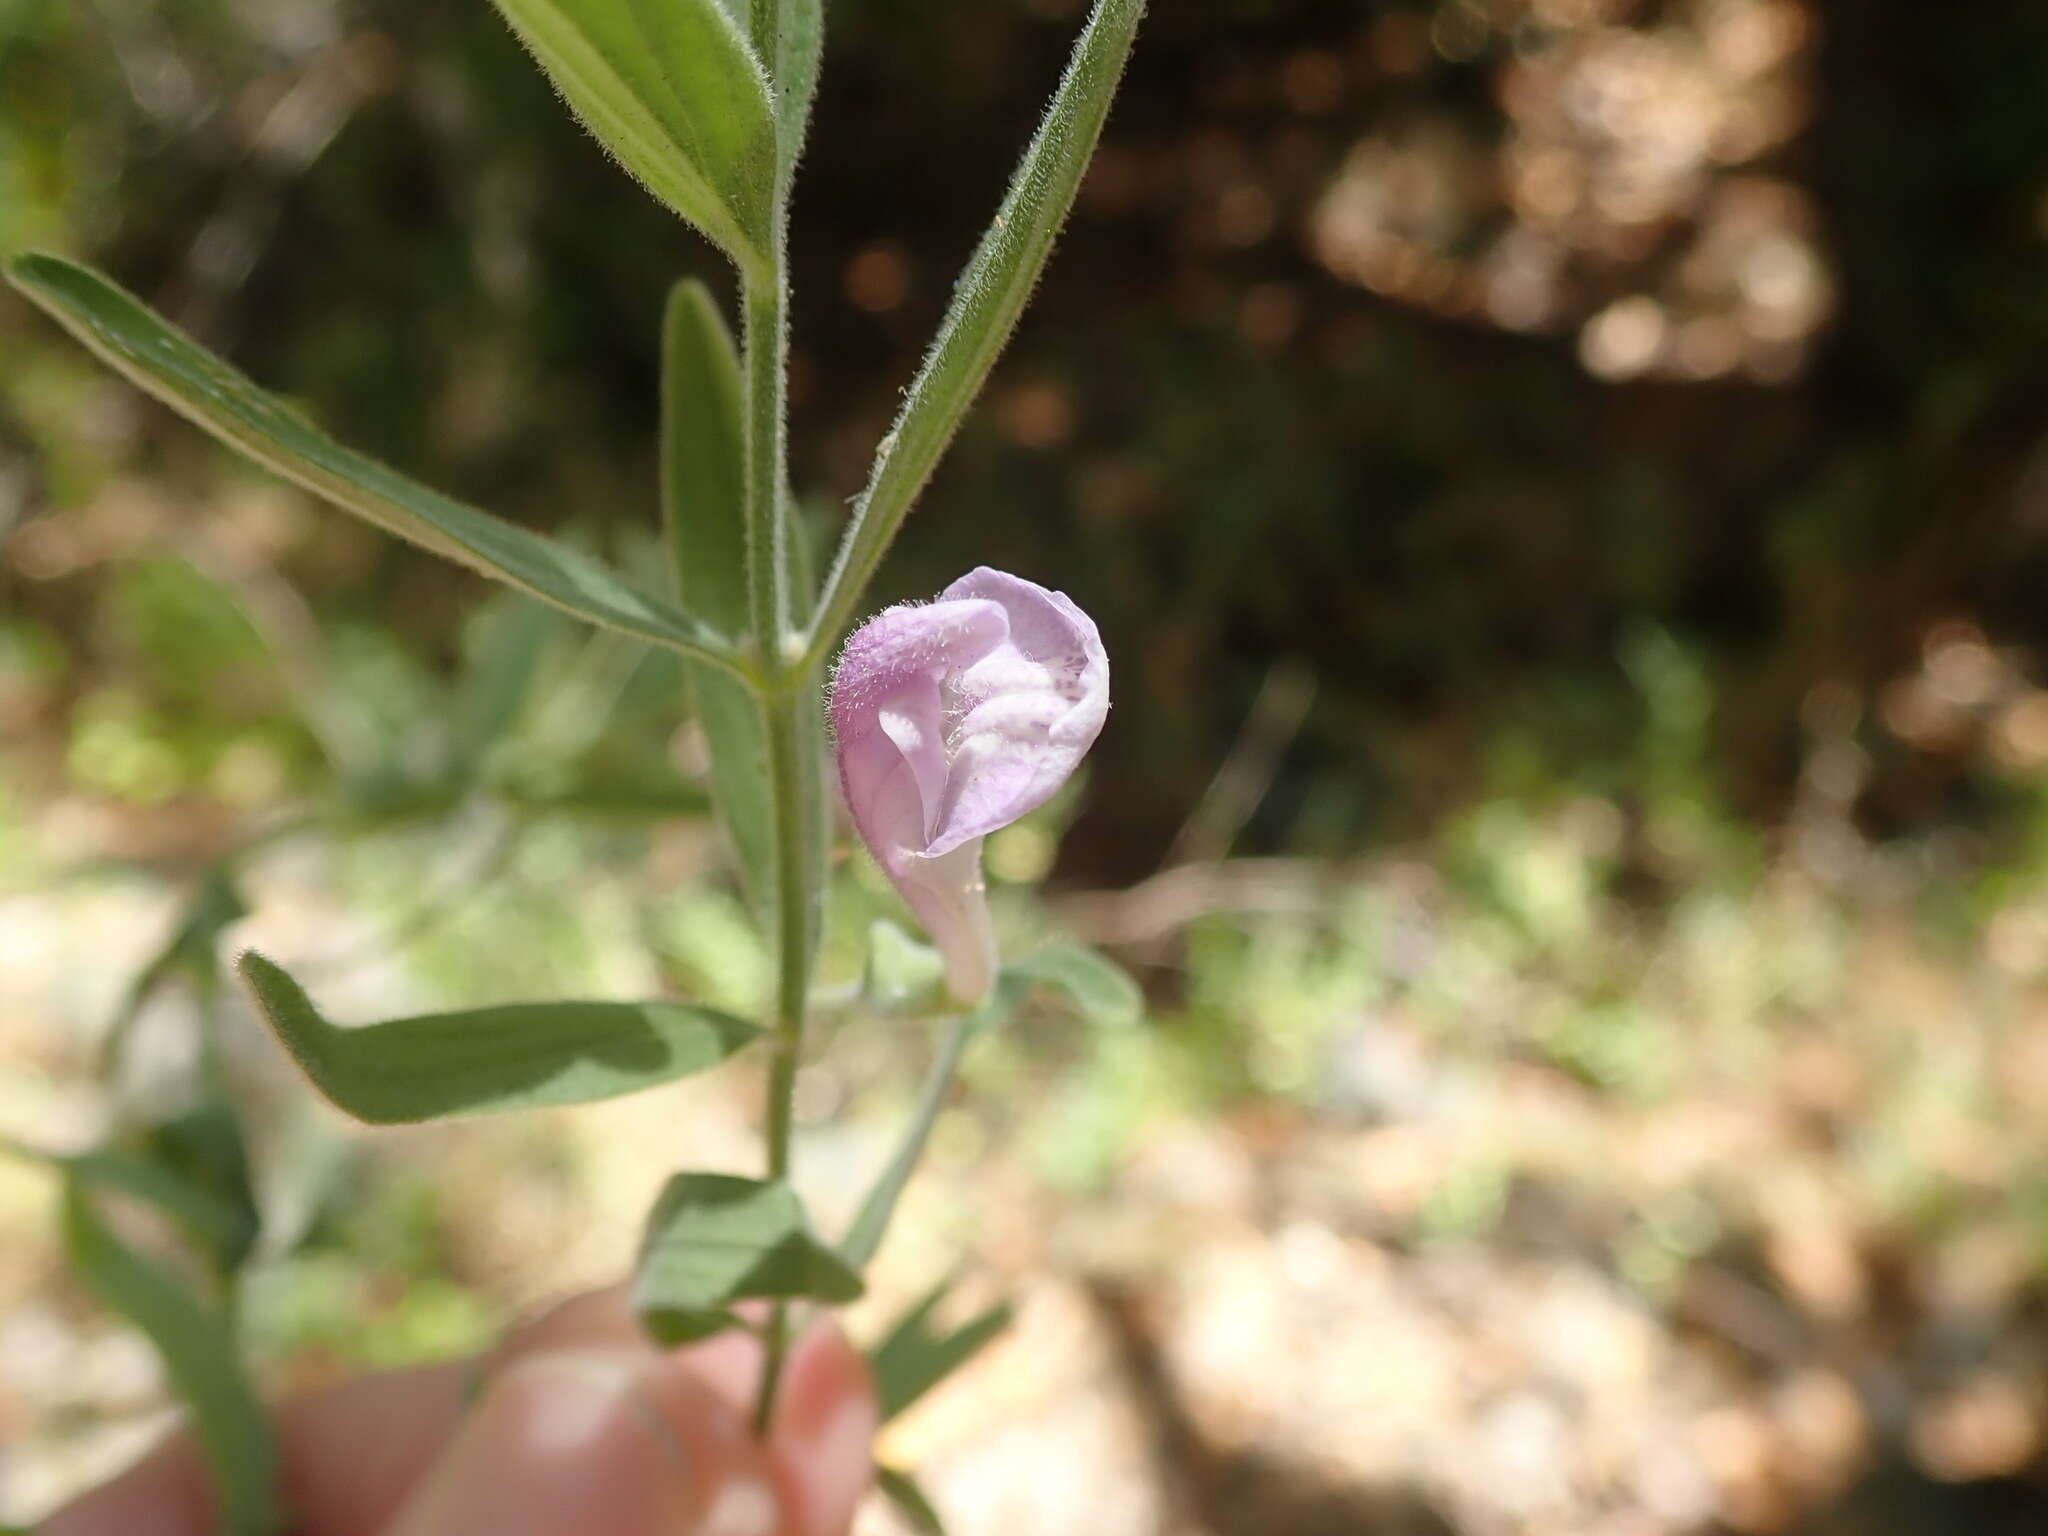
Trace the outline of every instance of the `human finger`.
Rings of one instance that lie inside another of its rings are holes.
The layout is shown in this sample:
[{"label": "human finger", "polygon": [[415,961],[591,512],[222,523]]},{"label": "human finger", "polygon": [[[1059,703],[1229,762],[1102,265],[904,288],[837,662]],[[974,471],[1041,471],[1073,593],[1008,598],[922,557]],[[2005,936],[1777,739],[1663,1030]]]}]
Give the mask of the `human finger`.
[{"label": "human finger", "polygon": [[783,1498],[766,1451],[748,1435],[742,1416],[682,1361],[643,1350],[586,1350],[528,1354],[500,1372],[388,1530],[388,1536],[574,1536],[599,1530],[610,1536],[784,1536]]}]

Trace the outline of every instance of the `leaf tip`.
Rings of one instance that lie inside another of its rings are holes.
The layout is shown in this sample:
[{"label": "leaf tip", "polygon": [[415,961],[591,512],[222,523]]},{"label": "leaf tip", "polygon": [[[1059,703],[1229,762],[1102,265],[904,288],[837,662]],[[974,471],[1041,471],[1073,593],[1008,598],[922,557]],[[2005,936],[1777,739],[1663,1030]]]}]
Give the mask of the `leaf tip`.
[{"label": "leaf tip", "polygon": [[0,272],[11,285],[25,292],[33,288],[43,286],[52,273],[69,265],[61,258],[50,253],[30,248],[0,253]]}]

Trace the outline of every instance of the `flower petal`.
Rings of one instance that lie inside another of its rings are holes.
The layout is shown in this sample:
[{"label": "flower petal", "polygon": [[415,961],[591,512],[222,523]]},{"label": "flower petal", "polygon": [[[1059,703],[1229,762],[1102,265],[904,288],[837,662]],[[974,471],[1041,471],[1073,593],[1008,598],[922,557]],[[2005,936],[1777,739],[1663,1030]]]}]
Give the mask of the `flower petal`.
[{"label": "flower petal", "polygon": [[964,1002],[980,1001],[994,981],[996,956],[981,874],[982,839],[1044,803],[1070,775],[1103,726],[1108,706],[1108,663],[1095,624],[1062,593],[982,567],[952,583],[936,602],[889,607],[850,636],[833,676],[831,709],[842,788],[856,829],[947,960],[948,986]]},{"label": "flower petal", "polygon": [[981,867],[982,839],[976,838],[934,858],[909,854],[883,866],[944,959],[948,989],[962,1003],[975,1004],[983,1000],[992,988],[997,968],[997,952]]},{"label": "flower petal", "polygon": [[1068,597],[1005,573],[982,567],[955,582],[942,594],[941,603],[976,598],[999,604],[1007,621],[1007,638],[963,670],[950,686],[959,713],[948,742],[950,767],[944,804],[927,852],[938,855],[1017,820],[1049,799],[1072,773],[1101,730],[1108,708],[1108,661],[1096,626]]},{"label": "flower petal", "polygon": [[1007,619],[998,605],[965,601],[891,607],[861,627],[848,641],[832,679],[831,713],[843,791],[857,830],[879,860],[891,847],[925,852],[943,799],[945,772],[942,678],[972,663],[1007,636]]}]

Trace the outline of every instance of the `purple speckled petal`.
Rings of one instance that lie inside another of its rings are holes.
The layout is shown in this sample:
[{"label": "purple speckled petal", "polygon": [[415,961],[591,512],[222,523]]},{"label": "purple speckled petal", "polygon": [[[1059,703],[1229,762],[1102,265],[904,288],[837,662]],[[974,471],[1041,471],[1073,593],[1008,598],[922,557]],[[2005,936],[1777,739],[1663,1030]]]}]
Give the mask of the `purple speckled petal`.
[{"label": "purple speckled petal", "polygon": [[964,1001],[978,1001],[993,981],[995,955],[978,865],[981,839],[1046,802],[1068,778],[1103,726],[1108,704],[1108,664],[1096,626],[1069,598],[1014,576],[981,567],[956,581],[934,603],[898,605],[876,616],[849,637],[833,679],[831,706],[842,786],[857,830],[946,956],[951,989]]}]

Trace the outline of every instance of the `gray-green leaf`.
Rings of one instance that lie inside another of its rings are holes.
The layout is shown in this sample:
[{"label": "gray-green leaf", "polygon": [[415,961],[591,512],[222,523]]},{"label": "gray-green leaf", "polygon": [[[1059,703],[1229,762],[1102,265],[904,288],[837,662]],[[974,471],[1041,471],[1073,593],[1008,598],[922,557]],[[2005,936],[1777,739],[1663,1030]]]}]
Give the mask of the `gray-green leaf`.
[{"label": "gray-green leaf", "polygon": [[883,1423],[899,1415],[1011,1325],[1014,1313],[1007,1304],[996,1305],[956,1328],[941,1330],[932,1326],[933,1315],[951,1287],[943,1281],[902,1317],[868,1356]]},{"label": "gray-green leaf", "polygon": [[628,586],[602,562],[435,491],[333,441],[284,400],[261,389],[147,308],[140,300],[89,269],[49,254],[27,253],[6,262],[9,281],[118,372],[225,443],[272,471],[387,531],[555,605],[591,623],[679,649],[730,666],[731,650],[721,636]]},{"label": "gray-green leaf", "polygon": [[222,1277],[232,1275],[247,1259],[257,1240],[261,1222],[241,1119],[227,1103],[203,1103],[148,1127],[140,1139],[141,1155],[189,1188],[195,1196],[212,1202],[227,1218],[197,1225],[195,1208],[186,1218],[187,1231]]},{"label": "gray-green leaf", "polygon": [[890,543],[985,380],[1030,296],[1082,181],[1142,15],[1145,0],[1097,0],[1041,126],[1021,160],[994,220],[956,284],[951,305],[890,432],[884,437],[830,576],[813,635],[815,648],[827,647],[846,626]]},{"label": "gray-green leaf", "polygon": [[[166,1136],[161,1126],[136,1150],[118,1147],[68,1153],[49,1151],[0,1136],[0,1153],[30,1161],[78,1183],[119,1192],[156,1207],[207,1259],[214,1274],[225,1275],[238,1267],[253,1245],[259,1223],[239,1146],[224,1159],[216,1153],[196,1158],[178,1144],[187,1135],[182,1128]],[[206,1168],[202,1162],[226,1162],[227,1168]]]},{"label": "gray-green leaf", "polygon": [[823,41],[823,0],[779,0],[778,48],[775,69],[778,152],[786,175],[800,155],[820,69]]},{"label": "gray-green leaf", "polygon": [[898,1202],[922,1154],[931,1129],[944,1104],[965,1045],[985,1025],[980,1012],[952,1020],[922,1084],[920,1094],[898,1146],[874,1182],[839,1248],[850,1264],[863,1269],[878,1252]]},{"label": "gray-green leaf", "polygon": [[1050,985],[1064,992],[1086,1019],[1102,1027],[1134,1024],[1142,1015],[1142,995],[1127,974],[1096,952],[1074,944],[1057,944],[1035,952],[1003,966],[989,999],[978,1009],[951,1022],[925,1078],[902,1139],[870,1189],[839,1248],[851,1264],[863,1268],[876,1254],[948,1093],[963,1049],[970,1040],[1007,1022],[1038,985]]},{"label": "gray-green leaf", "polygon": [[805,1298],[836,1304],[858,1299],[864,1289],[860,1274],[814,1236],[797,1194],[786,1184],[718,1174],[683,1173],[669,1180],[651,1213],[639,1257],[634,1288],[635,1306],[650,1333],[668,1342],[682,1342],[738,1324],[729,1307],[740,1300]]},{"label": "gray-green leaf", "polygon": [[511,593],[499,593],[477,613],[465,636],[466,656],[452,702],[449,776],[463,785],[472,781],[495,745],[512,733],[533,699],[535,681],[550,645],[566,626],[559,612]]},{"label": "gray-green leaf", "polygon": [[[731,336],[709,291],[700,283],[685,280],[673,289],[665,318],[662,417],[663,510],[676,593],[683,610],[710,625],[737,634],[748,621],[740,364]],[[768,926],[775,907],[776,833],[765,719],[752,690],[735,674],[693,663],[686,671],[692,706],[710,751],[712,793],[731,838],[744,888],[755,913]],[[799,702],[799,827],[805,863],[820,892],[829,825],[816,681],[805,679]],[[811,590],[802,539],[790,539],[790,590],[806,602]],[[807,928],[814,939],[820,925],[814,912]]]},{"label": "gray-green leaf", "polygon": [[129,986],[101,1046],[102,1069],[110,1071],[117,1062],[138,1017],[159,988],[180,975],[204,997],[218,990],[219,974],[216,946],[226,929],[249,915],[231,870],[216,865],[201,874],[179,922],[165,944],[138,973]]},{"label": "gray-green leaf", "polygon": [[103,1305],[141,1329],[161,1355],[171,1384],[186,1405],[215,1480],[222,1531],[228,1536],[268,1536],[285,1528],[278,1501],[276,1447],[260,1405],[239,1364],[236,1343],[222,1314],[198,1301],[171,1271],[127,1247],[102,1221],[81,1178],[66,1180],[62,1222],[69,1259],[85,1285]]},{"label": "gray-green leaf", "polygon": [[367,1123],[393,1124],[450,1116],[591,1102],[639,1091],[719,1064],[759,1036],[758,1028],[744,1020],[701,1006],[661,1002],[575,1002],[512,1004],[342,1029],[324,1019],[298,984],[276,965],[252,951],[241,956],[238,968],[272,1027],[308,1077],[337,1106]]},{"label": "gray-green leaf", "polygon": [[912,1477],[899,1469],[877,1464],[874,1470],[876,1488],[889,1500],[921,1536],[944,1536],[944,1526],[935,1508]]},{"label": "gray-green leaf", "polygon": [[[665,315],[661,413],[662,504],[676,597],[686,613],[728,633],[740,633],[747,622],[744,509],[745,476],[740,367],[736,348],[712,296],[702,283],[690,280],[673,288]],[[685,670],[691,704],[710,750],[712,794],[733,844],[743,885],[757,913],[769,911],[773,900],[774,828],[764,725],[753,695],[740,678],[718,669],[692,664]]]},{"label": "gray-green leaf", "polygon": [[718,0],[493,0],[587,129],[653,194],[698,227],[744,268],[760,269],[770,250],[777,157],[777,130],[768,81],[731,17]]},{"label": "gray-green leaf", "polygon": [[1090,947],[1072,943],[1058,943],[1027,954],[1005,966],[1005,977],[1013,985],[1048,985],[1063,993],[1084,1020],[1099,1027],[1130,1027],[1143,1018],[1143,995],[1134,979],[1124,969]]}]

